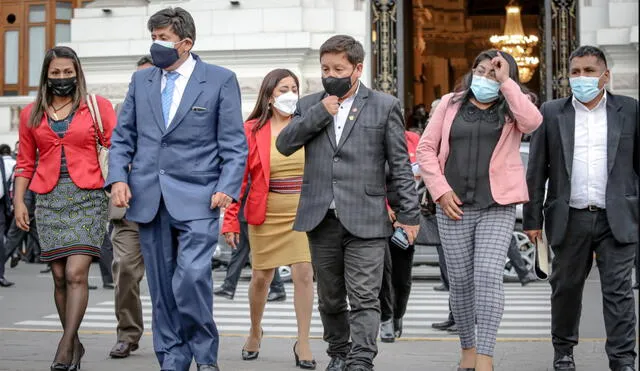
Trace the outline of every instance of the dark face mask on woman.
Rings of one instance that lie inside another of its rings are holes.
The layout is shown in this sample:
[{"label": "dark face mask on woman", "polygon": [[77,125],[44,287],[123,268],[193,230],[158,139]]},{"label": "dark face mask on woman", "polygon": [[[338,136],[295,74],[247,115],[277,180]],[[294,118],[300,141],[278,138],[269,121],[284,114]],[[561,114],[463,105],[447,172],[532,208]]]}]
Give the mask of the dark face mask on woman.
[{"label": "dark face mask on woman", "polygon": [[47,83],[47,87],[50,93],[56,96],[64,97],[71,96],[74,94],[77,87],[77,77],[73,77],[65,78],[48,78]]}]

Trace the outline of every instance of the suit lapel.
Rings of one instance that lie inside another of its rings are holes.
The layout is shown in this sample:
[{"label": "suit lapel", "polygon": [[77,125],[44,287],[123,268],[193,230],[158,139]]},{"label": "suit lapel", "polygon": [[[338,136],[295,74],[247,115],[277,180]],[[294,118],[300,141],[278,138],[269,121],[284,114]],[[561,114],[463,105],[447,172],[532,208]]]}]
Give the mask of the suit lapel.
[{"label": "suit lapel", "polygon": [[166,134],[168,134],[175,130],[182,122],[184,118],[191,109],[196,100],[202,92],[206,81],[204,64],[194,55],[196,62],[195,68],[190,77],[175,115],[168,128]]},{"label": "suit lapel", "polygon": [[270,174],[270,164],[271,142],[271,126],[269,120],[255,135],[255,140],[260,160],[265,178],[266,183],[269,184]]},{"label": "suit lapel", "polygon": [[158,68],[154,68],[154,71],[149,76],[147,88],[149,92],[148,96],[150,105],[152,112],[154,118],[161,131],[164,133],[166,128],[165,128],[163,115],[162,112],[161,82],[162,78],[162,70]]},{"label": "suit lapel", "polygon": [[564,108],[558,118],[558,122],[560,135],[567,173],[570,179],[571,177],[574,153],[575,137],[575,110],[571,103],[571,98],[569,98],[564,106]]},{"label": "suit lapel", "polygon": [[610,173],[614,164],[617,153],[619,141],[624,123],[624,115],[620,115],[619,112],[622,106],[617,105],[613,96],[607,93],[608,97],[606,106],[607,116],[607,159],[608,173]]},{"label": "suit lapel", "polygon": [[337,147],[336,152],[340,151],[345,142],[350,134],[367,100],[368,96],[368,89],[363,85],[365,84],[360,83],[359,91],[351,107],[346,120],[344,128]]}]

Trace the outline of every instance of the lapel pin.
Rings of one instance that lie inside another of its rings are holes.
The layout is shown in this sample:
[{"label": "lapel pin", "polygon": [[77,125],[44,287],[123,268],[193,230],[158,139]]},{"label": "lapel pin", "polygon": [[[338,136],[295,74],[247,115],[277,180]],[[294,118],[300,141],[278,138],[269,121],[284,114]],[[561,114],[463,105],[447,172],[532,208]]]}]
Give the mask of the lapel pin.
[{"label": "lapel pin", "polygon": [[354,120],[354,116],[352,114],[350,117],[349,115],[349,120]]},{"label": "lapel pin", "polygon": [[358,109],[357,108],[353,108],[352,112],[355,112],[353,113],[357,112]]}]

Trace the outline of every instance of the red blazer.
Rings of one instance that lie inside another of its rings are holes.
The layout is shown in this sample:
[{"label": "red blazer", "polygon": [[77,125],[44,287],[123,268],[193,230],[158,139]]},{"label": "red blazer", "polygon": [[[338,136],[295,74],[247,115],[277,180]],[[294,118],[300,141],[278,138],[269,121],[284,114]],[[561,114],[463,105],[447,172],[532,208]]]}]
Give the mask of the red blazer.
[{"label": "red blazer", "polygon": [[[244,196],[250,177],[251,181],[249,192],[244,201],[244,213],[248,224],[255,225],[260,225],[265,222],[267,199],[269,191],[270,169],[271,137],[271,131],[270,120],[259,131],[254,134],[253,127],[257,121],[256,119],[245,122],[244,127],[248,145],[248,157],[240,195]],[[243,201],[241,198],[239,201],[232,204],[225,210],[221,233],[233,232],[240,233],[240,227],[238,217],[240,206]]]},{"label": "red blazer", "polygon": [[[28,122],[33,107],[33,103],[24,108],[20,115],[19,138],[20,145],[15,172],[15,176],[32,179],[29,189],[38,194],[45,194],[50,192],[57,184],[60,174],[62,148],[64,148],[70,177],[79,188],[86,189],[99,189],[103,187],[104,183],[97,156],[95,139],[96,131],[88,106],[83,100],[76,112],[64,137],[60,138],[50,127],[45,112],[39,126],[35,128],[29,127]],[[96,96],[103,124],[105,138],[101,139],[109,148],[112,131],[116,124],[116,117],[112,105],[106,98]],[[37,152],[39,154],[38,165],[35,169]]]}]

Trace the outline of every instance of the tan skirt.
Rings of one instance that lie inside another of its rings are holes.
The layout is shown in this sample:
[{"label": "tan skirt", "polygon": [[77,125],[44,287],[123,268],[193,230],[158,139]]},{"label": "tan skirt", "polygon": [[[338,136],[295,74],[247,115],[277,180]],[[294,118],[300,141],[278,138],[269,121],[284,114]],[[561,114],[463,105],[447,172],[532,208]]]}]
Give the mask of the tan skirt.
[{"label": "tan skirt", "polygon": [[300,196],[299,194],[286,194],[270,192],[268,195],[265,222],[261,225],[248,225],[252,264],[253,269],[261,270],[270,269],[302,262],[312,262],[306,233],[294,231],[293,226]]}]

